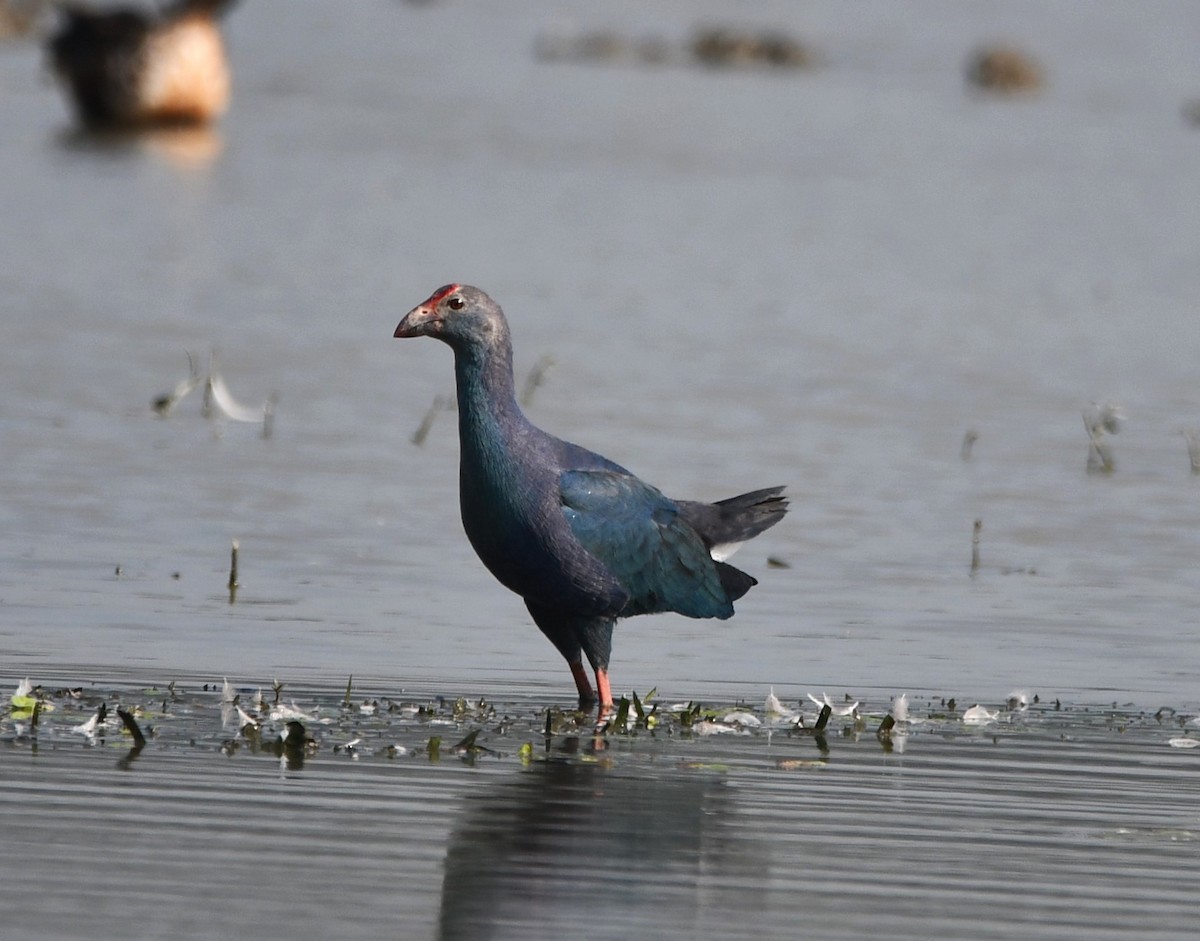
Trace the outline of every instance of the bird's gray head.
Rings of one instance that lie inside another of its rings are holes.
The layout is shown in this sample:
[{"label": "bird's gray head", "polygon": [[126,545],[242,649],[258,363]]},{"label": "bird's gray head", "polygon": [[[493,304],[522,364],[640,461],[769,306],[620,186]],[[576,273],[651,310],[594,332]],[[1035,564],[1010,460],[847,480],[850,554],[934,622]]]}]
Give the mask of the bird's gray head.
[{"label": "bird's gray head", "polygon": [[395,329],[394,336],[398,338],[421,336],[432,336],[454,347],[476,344],[490,346],[507,336],[506,323],[500,307],[483,291],[469,285],[449,284],[438,289],[426,300],[409,312]]}]

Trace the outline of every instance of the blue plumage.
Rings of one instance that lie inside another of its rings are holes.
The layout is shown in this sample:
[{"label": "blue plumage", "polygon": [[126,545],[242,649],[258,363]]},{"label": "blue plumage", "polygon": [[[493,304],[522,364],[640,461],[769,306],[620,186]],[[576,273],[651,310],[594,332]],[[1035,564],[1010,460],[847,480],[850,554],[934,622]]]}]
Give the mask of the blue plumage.
[{"label": "blue plumage", "polygon": [[602,561],[629,594],[620,616],[672,611],[694,618],[728,618],[734,613],[732,602],[723,588],[710,553],[697,532],[680,516],[678,506],[656,489],[633,476],[605,471],[568,471],[559,476],[559,485],[564,514],[575,537],[588,552]]},{"label": "blue plumage", "polygon": [[[733,602],[757,582],[722,560],[733,548],[779,521],[788,508],[781,486],[758,491],[713,504],[672,500],[608,459],[537,429],[524,415],[514,398],[510,332],[501,309],[485,293],[469,286],[447,285],[409,313],[395,330],[395,337],[434,336],[454,349],[459,412],[460,460],[460,505],[465,532],[480,558],[501,583],[523,597],[536,624],[569,662],[583,704],[598,701],[603,709],[612,703],[608,672],[613,624],[618,617],[671,611],[698,618],[727,618],[733,615]],[[597,688],[594,692],[581,663],[585,655],[596,673]]]}]

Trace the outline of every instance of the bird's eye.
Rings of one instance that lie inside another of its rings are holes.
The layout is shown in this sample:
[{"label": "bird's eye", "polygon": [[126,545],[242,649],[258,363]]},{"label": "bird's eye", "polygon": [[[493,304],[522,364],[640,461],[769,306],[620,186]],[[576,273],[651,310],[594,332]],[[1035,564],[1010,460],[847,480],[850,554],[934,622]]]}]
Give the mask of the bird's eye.
[{"label": "bird's eye", "polygon": [[465,307],[465,302],[461,296],[454,295],[447,300],[447,306],[452,310],[458,311]]}]

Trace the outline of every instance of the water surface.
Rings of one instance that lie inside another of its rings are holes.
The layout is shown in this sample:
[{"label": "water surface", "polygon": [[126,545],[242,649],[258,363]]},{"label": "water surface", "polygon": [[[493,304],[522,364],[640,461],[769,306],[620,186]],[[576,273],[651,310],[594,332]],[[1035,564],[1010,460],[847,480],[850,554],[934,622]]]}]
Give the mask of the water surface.
[{"label": "water surface", "polygon": [[[729,936],[754,916],[766,936],[1182,936],[1196,820],[1195,749],[1171,747],[1157,711],[1197,712],[1200,509],[1182,430],[1197,427],[1198,141],[1183,109],[1200,91],[1193,46],[1198,8],[1185,2],[1100,10],[1090,3],[625,3],[328,3],[262,0],[236,8],[227,23],[236,87],[232,111],[212,134],[98,140],[77,133],[32,41],[0,45],[0,253],[0,676],[133,698],[177,679],[194,696],[210,681],[307,689],[333,713],[349,674],[372,696],[503,702],[540,751],[526,766],[514,731],[474,765],[420,758],[431,731],[402,725],[407,759],[334,753],[332,732],[300,772],[281,771],[274,753],[220,752],[237,735],[203,710],[119,769],[126,744],[89,744],[53,722],[86,718],[63,705],[33,743],[10,714],[0,726],[6,932],[52,936],[223,937],[273,925],[297,937],[484,935],[530,937],[575,927],[659,936]],[[810,738],[617,739],[598,756],[535,736],[545,709],[569,706],[570,676],[523,610],[478,564],[460,531],[453,416],[440,415],[420,448],[410,438],[452,374],[444,347],[390,338],[406,310],[451,279],[481,285],[507,309],[522,377],[546,355],[555,362],[528,409],[535,421],[627,465],[675,497],[714,498],[785,483],[795,502],[787,521],[743,548],[736,561],[761,581],[728,623],[645,617],[618,627],[612,674],[618,693],[658,688],[660,702],[761,703],[770,686],[796,704],[810,691],[864,698],[879,719],[896,693],[999,707],[1015,687],[1041,695],[1040,709],[1000,730],[917,727],[902,755],[866,735],[832,741],[826,764],[780,771],[776,758],[816,752]],[[799,72],[701,70],[679,59],[694,28],[712,22],[784,29],[813,47],[819,65]],[[1043,63],[1047,85],[1035,96],[997,100],[966,91],[961,68],[979,42],[1013,41]],[[235,397],[255,407],[277,395],[274,430],[202,417],[198,390],[163,419],[149,405],[211,354]],[[545,62],[534,53],[540,39],[600,32],[659,39],[676,54],[668,64]],[[1125,413],[1109,475],[1088,474],[1083,409],[1113,399]],[[240,541],[239,591],[232,604],[226,587],[231,541]],[[974,521],[982,521],[978,568],[970,570]]]},{"label": "water surface", "polygon": [[[1192,923],[1196,844],[1195,711],[1136,712],[1114,704],[1036,703],[969,724],[965,706],[934,696],[912,696],[909,721],[877,735],[890,704],[865,700],[814,735],[816,706],[788,700],[784,717],[755,704],[703,704],[696,722],[685,726],[678,711],[689,704],[648,703],[656,727],[634,721],[597,731],[594,720],[531,699],[448,701],[418,691],[356,686],[350,693],[321,687],[235,688],[239,705],[222,704],[222,685],[184,676],[170,684],[44,691],[49,706],[32,729],[27,717],[0,721],[0,810],[5,820],[0,896],[11,936],[220,938],[259,929],[297,937],[555,938],[585,925],[590,936],[680,938],[754,936],[1053,938],[1187,937]],[[138,749],[113,719],[87,738],[78,729],[102,702],[131,711],[148,742]],[[278,743],[288,717],[302,721],[309,745],[291,750]]]}]

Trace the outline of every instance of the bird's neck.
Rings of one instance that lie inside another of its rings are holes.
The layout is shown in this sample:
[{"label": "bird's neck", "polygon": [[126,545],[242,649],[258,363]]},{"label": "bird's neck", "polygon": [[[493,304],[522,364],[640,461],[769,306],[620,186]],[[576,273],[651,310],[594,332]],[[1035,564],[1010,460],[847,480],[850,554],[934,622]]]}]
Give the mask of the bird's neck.
[{"label": "bird's neck", "polygon": [[477,461],[490,465],[506,461],[511,430],[525,426],[527,422],[515,398],[511,346],[505,342],[491,346],[480,346],[456,350],[455,360],[460,440],[464,462]]}]

